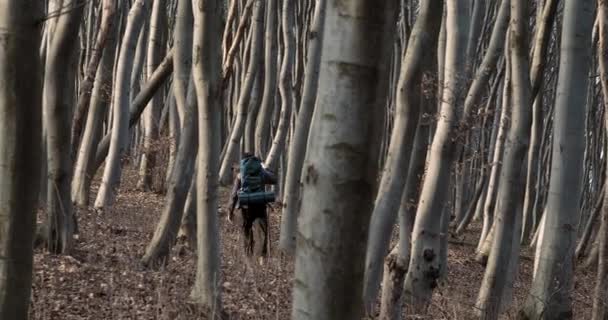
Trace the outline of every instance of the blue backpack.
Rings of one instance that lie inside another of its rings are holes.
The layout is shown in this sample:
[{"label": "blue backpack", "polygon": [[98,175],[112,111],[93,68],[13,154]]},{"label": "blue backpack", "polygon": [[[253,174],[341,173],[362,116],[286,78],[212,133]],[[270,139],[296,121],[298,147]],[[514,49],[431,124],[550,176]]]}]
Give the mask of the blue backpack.
[{"label": "blue backpack", "polygon": [[256,157],[249,157],[241,160],[240,163],[240,167],[241,187],[237,195],[240,206],[247,206],[253,204],[266,204],[275,200],[274,192],[265,192],[263,177],[264,171],[261,160]]}]

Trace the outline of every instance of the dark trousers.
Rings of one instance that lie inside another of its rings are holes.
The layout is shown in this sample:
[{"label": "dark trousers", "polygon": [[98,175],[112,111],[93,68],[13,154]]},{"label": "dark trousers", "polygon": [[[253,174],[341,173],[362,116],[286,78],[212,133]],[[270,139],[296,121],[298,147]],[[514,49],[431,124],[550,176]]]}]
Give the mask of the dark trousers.
[{"label": "dark trousers", "polygon": [[255,256],[267,256],[268,236],[268,220],[266,208],[266,205],[251,205],[241,209],[243,220],[243,226],[242,224],[244,239],[244,246],[246,254],[250,256],[255,254]]}]

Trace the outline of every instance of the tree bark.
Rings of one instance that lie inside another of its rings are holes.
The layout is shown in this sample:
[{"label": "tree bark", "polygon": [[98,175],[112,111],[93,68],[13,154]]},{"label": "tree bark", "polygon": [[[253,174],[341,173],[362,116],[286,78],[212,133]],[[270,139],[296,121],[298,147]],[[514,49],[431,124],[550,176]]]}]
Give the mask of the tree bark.
[{"label": "tree bark", "polygon": [[553,148],[553,156],[543,235],[539,244],[540,250],[538,269],[524,307],[521,313],[526,319],[560,319],[573,317],[570,293],[573,285],[573,256],[576,243],[576,230],[579,218],[579,204],[582,187],[583,159],[584,153],[585,113],[582,107],[586,105],[587,88],[589,75],[589,67],[594,5],[592,0],[565,0],[564,5],[564,13],[559,74],[556,97]]},{"label": "tree bark", "polygon": [[317,93],[322,45],[324,34],[325,12],[325,0],[318,0],[315,8],[314,21],[311,32],[303,89],[302,98],[295,125],[293,137],[290,142],[283,200],[283,208],[281,218],[281,228],[279,246],[285,253],[292,255],[295,251],[296,241],[297,218],[300,205],[301,177],[303,164],[307,149],[307,144]]},{"label": "tree bark", "polygon": [[364,293],[364,302],[368,312],[377,296],[382,275],[382,263],[387,253],[392,228],[394,223],[405,185],[417,127],[420,114],[420,107],[422,83],[426,78],[427,72],[433,73],[431,66],[435,57],[432,53],[437,44],[442,15],[443,1],[429,1],[424,3],[420,14],[409,39],[409,44],[402,62],[397,91],[397,107],[393,132],[391,134],[388,154],[376,198],[371,220],[369,240],[366,258],[366,269]]},{"label": "tree bark", "polygon": [[69,253],[73,245],[74,225],[71,195],[72,161],[70,148],[71,106],[75,88],[75,79],[76,75],[70,67],[75,60],[77,49],[77,38],[83,11],[83,7],[77,0],[71,0],[62,2],[62,8],[69,11],[61,14],[58,19],[49,51],[45,73],[43,99],[47,137],[47,156],[48,168],[47,197],[46,244],[49,251],[55,253]]},{"label": "tree bark", "polygon": [[332,31],[323,36],[317,109],[314,116],[303,175],[304,185],[297,251],[292,319],[360,319],[363,314],[362,298],[365,246],[378,168],[378,156],[380,144],[377,137],[381,129],[381,113],[373,111],[385,106],[387,97],[389,59],[396,23],[396,3],[365,0],[351,1],[347,4],[338,0],[328,0],[325,5],[326,15],[325,28]]},{"label": "tree bark", "polygon": [[463,80],[460,75],[465,71],[465,58],[466,31],[463,27],[463,20],[467,15],[462,11],[466,8],[461,1],[455,0],[446,1],[447,13],[446,21],[447,39],[445,65],[445,76],[443,89],[441,109],[439,114],[436,132],[431,145],[428,168],[420,199],[412,237],[412,254],[405,285],[408,299],[415,309],[424,308],[428,303],[439,278],[442,267],[439,260],[440,246],[441,219],[450,188],[450,175],[455,159],[455,145],[459,115],[457,107],[463,97],[458,93],[462,91]]},{"label": "tree bark", "polygon": [[129,104],[130,90],[129,81],[131,77],[134,56],[139,33],[145,20],[145,11],[146,2],[143,0],[136,0],[133,4],[130,10],[117,64],[115,84],[115,90],[113,100],[113,124],[111,132],[111,142],[105,169],[97,197],[95,203],[95,208],[99,210],[107,210],[114,204],[116,193],[120,183],[121,169],[121,161],[126,151],[126,142],[128,133],[129,123],[128,108]]},{"label": "tree bark", "polygon": [[44,15],[42,1],[34,0],[0,1],[0,81],[0,151],[0,180],[2,184],[0,191],[0,255],[0,319],[27,320],[32,283],[33,255],[33,242],[35,231],[36,215],[40,178],[42,123],[42,67],[38,50],[42,34],[40,18]]},{"label": "tree bark", "polygon": [[219,157],[221,149],[220,142],[220,124],[221,106],[219,102],[221,91],[221,33],[220,8],[221,0],[203,0],[198,2],[198,6],[193,6],[194,12],[193,76],[199,110],[199,142],[197,178],[197,189],[199,193],[197,197],[197,273],[192,295],[194,300],[210,311],[212,320],[222,309],[221,299],[220,246],[218,219],[218,185]]}]

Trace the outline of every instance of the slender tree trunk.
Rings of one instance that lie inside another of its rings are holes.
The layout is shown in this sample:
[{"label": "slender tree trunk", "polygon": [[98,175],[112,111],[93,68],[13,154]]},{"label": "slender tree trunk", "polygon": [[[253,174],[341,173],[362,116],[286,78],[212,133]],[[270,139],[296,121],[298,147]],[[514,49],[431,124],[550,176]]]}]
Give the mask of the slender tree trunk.
[{"label": "slender tree trunk", "polygon": [[369,240],[366,258],[366,269],[364,293],[364,302],[368,312],[377,296],[382,275],[382,263],[387,253],[389,245],[391,231],[393,227],[405,184],[420,112],[421,91],[423,79],[427,79],[427,73],[433,74],[431,66],[435,57],[432,53],[437,43],[442,14],[443,1],[430,1],[424,3],[419,17],[409,39],[409,45],[402,62],[397,91],[397,107],[394,127],[391,137],[388,154],[376,198],[371,220]]},{"label": "slender tree trunk", "polygon": [[196,278],[192,294],[196,302],[209,309],[211,313],[211,319],[215,318],[214,314],[222,310],[221,298],[220,249],[218,218],[218,185],[219,157],[221,149],[220,142],[220,123],[221,107],[219,102],[221,85],[221,43],[220,0],[200,0],[197,6],[193,6],[194,14],[193,76],[197,97],[199,113],[199,146],[198,157],[197,188],[200,193],[197,198],[197,269]]},{"label": "slender tree trunk", "polygon": [[519,207],[523,204],[525,177],[523,167],[530,136],[530,129],[532,120],[531,105],[531,88],[529,71],[528,44],[528,9],[527,0],[511,0],[511,14],[510,33],[508,40],[510,51],[507,63],[507,67],[511,73],[511,82],[504,85],[510,86],[512,98],[502,106],[512,110],[506,141],[497,199],[495,230],[492,247],[482,285],[476,305],[482,319],[497,319],[500,312],[510,304],[510,290],[509,275],[517,272],[519,252],[520,235],[517,231],[518,223],[521,219]]},{"label": "slender tree trunk", "polygon": [[291,116],[291,112],[295,101],[292,82],[293,76],[292,71],[294,67],[296,44],[294,34],[294,4],[293,0],[283,0],[282,21],[282,28],[284,47],[283,62],[282,60],[279,88],[281,99],[281,105],[280,118],[273,142],[269,153],[265,160],[265,165],[270,169],[275,171],[278,166],[280,157],[285,147],[285,142],[289,128],[289,124]]},{"label": "slender tree trunk", "polygon": [[194,171],[195,160],[197,151],[197,136],[198,130],[196,114],[197,108],[193,83],[188,91],[187,106],[184,114],[185,118],[175,163],[169,183],[167,187],[167,192],[165,198],[165,205],[162,212],[161,217],[151,241],[147,248],[142,261],[142,265],[155,267],[162,263],[166,263],[172,247],[177,237],[184,210],[184,206]]},{"label": "slender tree trunk", "polygon": [[522,312],[526,319],[561,319],[573,317],[570,292],[573,286],[573,256],[576,243],[576,232],[579,220],[579,203],[582,186],[585,122],[585,108],[587,91],[589,66],[594,5],[592,0],[565,0],[564,5],[564,14],[559,75],[556,97],[553,156],[546,211],[547,215],[543,230],[538,267],[530,292]]},{"label": "slender tree trunk", "polygon": [[58,18],[49,52],[44,81],[44,94],[43,100],[47,133],[47,154],[48,170],[47,193],[47,212],[46,231],[47,249],[54,253],[69,253],[72,248],[74,228],[71,194],[72,163],[70,147],[71,107],[73,100],[76,75],[70,67],[76,57],[77,47],[77,38],[83,11],[83,6],[77,1],[71,0],[62,2],[62,9],[67,11]]},{"label": "slender tree trunk", "polygon": [[237,157],[240,144],[246,121],[251,92],[259,65],[257,62],[261,53],[262,43],[263,40],[264,2],[260,0],[254,0],[254,4],[252,20],[252,29],[251,52],[246,78],[241,90],[237,106],[237,116],[232,129],[231,135],[227,143],[226,151],[222,160],[219,174],[221,183],[227,185],[231,183],[232,171],[232,167],[233,163]]},{"label": "slender tree trunk", "polygon": [[44,14],[42,1],[34,0],[0,1],[0,39],[3,39],[0,49],[0,136],[0,179],[2,186],[0,190],[0,260],[0,319],[28,320],[28,312],[32,283],[33,255],[33,241],[35,232],[36,214],[40,178],[42,123],[42,68],[38,50],[42,33],[40,19]]},{"label": "slender tree trunk", "polygon": [[[257,117],[255,129],[255,149],[258,155],[262,157],[266,157],[268,149],[267,142],[271,122],[270,117],[275,107],[275,99],[277,87],[277,26],[279,22],[277,19],[277,0],[267,0],[267,8],[265,44],[265,69],[264,90],[261,105]],[[283,29],[285,33],[285,25]],[[287,32],[293,32],[292,30]]]},{"label": "slender tree trunk", "polygon": [[463,80],[460,75],[464,72],[465,58],[466,30],[463,29],[463,20],[467,15],[462,11],[466,8],[461,1],[455,0],[446,1],[447,13],[446,21],[447,39],[445,66],[445,77],[437,128],[431,147],[428,170],[422,190],[412,237],[412,253],[405,288],[411,303],[416,309],[427,305],[439,278],[442,267],[439,260],[440,247],[441,217],[443,213],[445,203],[448,198],[450,175],[455,159],[455,137],[459,116],[456,106],[462,101],[459,94],[462,90]]},{"label": "slender tree trunk", "polygon": [[121,169],[121,161],[126,151],[126,143],[129,125],[129,115],[128,117],[130,91],[129,80],[131,77],[133,62],[139,33],[145,20],[145,12],[146,2],[143,0],[136,0],[133,4],[130,10],[124,36],[121,45],[115,80],[115,90],[113,100],[113,124],[111,132],[111,143],[102,180],[95,203],[95,208],[104,210],[108,210],[113,204],[115,200],[116,193],[120,183]]},{"label": "slender tree trunk", "polygon": [[300,204],[301,177],[303,164],[307,148],[307,144],[317,93],[321,53],[324,31],[326,0],[318,0],[315,8],[314,21],[311,31],[311,37],[309,45],[308,58],[306,66],[301,105],[298,112],[293,137],[290,142],[283,200],[283,208],[281,218],[281,229],[279,245],[283,252],[292,255],[295,251],[296,241],[297,218]]},{"label": "slender tree trunk", "polygon": [[72,198],[75,203],[80,206],[89,206],[90,187],[93,177],[95,173],[94,168],[95,152],[102,133],[103,118],[107,111],[112,99],[113,78],[114,62],[118,44],[116,40],[118,36],[117,31],[116,23],[113,23],[113,27],[103,50],[103,55],[96,75],[90,102],[91,106],[87,116],[85,127],[82,138],[74,171],[74,178],[72,182]]},{"label": "slender tree trunk", "polygon": [[[113,25],[115,22],[116,5],[115,0],[103,0],[102,5],[102,15],[95,45],[91,55],[88,60],[84,78],[80,85],[78,98],[73,121],[71,140],[71,148],[74,153],[77,151],[80,143],[80,136],[83,130],[82,125],[86,117],[93,92],[96,74],[101,74],[97,72],[99,66],[101,62],[103,53],[109,38],[114,36],[112,30],[114,30]],[[94,23],[90,21],[90,28]],[[93,8],[94,2],[89,5]]]},{"label": "slender tree trunk", "polygon": [[378,168],[379,139],[383,115],[373,111],[386,105],[389,59],[396,23],[396,3],[365,0],[350,1],[348,6],[338,0],[327,0],[326,5],[326,30],[333,30],[323,36],[317,111],[314,116],[303,175],[304,186],[297,252],[292,319],[360,319],[363,314],[362,298],[365,246]]},{"label": "slender tree trunk", "polygon": [[[156,164],[156,157],[157,152],[153,150],[154,144],[158,139],[159,135],[159,121],[162,101],[162,97],[159,92],[149,102],[150,106],[144,111],[144,126],[143,151],[139,168],[139,174],[138,189],[145,191],[151,190],[153,170]],[[166,0],[154,0],[149,25],[149,37],[147,43],[146,73],[145,71],[146,76],[152,75],[154,71],[159,65],[164,54],[165,45],[164,36],[165,21]],[[179,120],[184,121],[181,116]]]},{"label": "slender tree trunk", "polygon": [[[604,176],[604,186],[602,194],[603,200],[601,225],[599,232],[599,258],[593,308],[593,320],[603,320],[608,318],[608,202],[606,198],[608,194],[608,188],[606,188],[608,177],[605,171]],[[604,98],[604,109],[608,104],[608,28],[608,2],[604,1],[598,1],[598,8],[599,38],[598,48],[598,52],[600,75],[602,94]],[[608,129],[608,113],[605,112],[605,128]]]}]

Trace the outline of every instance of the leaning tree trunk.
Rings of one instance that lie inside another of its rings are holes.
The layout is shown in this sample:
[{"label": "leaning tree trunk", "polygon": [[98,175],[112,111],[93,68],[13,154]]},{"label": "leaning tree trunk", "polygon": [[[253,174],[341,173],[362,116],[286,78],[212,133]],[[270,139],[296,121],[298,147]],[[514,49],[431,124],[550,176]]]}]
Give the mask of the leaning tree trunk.
[{"label": "leaning tree trunk", "polygon": [[95,172],[94,170],[94,163],[97,146],[101,138],[102,132],[103,119],[112,100],[112,85],[113,81],[115,56],[117,49],[117,23],[112,23],[113,26],[102,54],[102,58],[96,74],[90,101],[90,106],[87,116],[85,127],[79,149],[74,172],[74,177],[72,183],[72,198],[75,204],[82,206],[89,206],[90,188]]},{"label": "leaning tree trunk", "polygon": [[437,44],[442,17],[443,1],[428,1],[423,4],[420,14],[409,39],[409,44],[404,56],[397,87],[395,124],[390,140],[388,155],[384,168],[371,219],[369,240],[366,258],[366,268],[364,294],[364,302],[368,312],[377,296],[382,275],[382,265],[389,246],[391,232],[401,200],[405,184],[420,112],[421,93],[423,78],[426,72],[430,71],[435,57],[433,53]]},{"label": "leaning tree trunk", "polygon": [[[265,36],[265,57],[264,88],[262,100],[257,116],[255,130],[254,148],[260,157],[265,157],[268,149],[267,144],[271,121],[271,116],[276,104],[275,101],[277,86],[277,32],[278,28],[277,13],[277,0],[267,0],[267,12]],[[294,30],[283,30],[290,32]],[[254,151],[251,148],[249,152]]]},{"label": "leaning tree trunk", "polygon": [[281,99],[281,104],[280,119],[271,148],[265,160],[265,165],[271,170],[276,171],[280,157],[283,152],[291,117],[291,112],[294,102],[294,96],[292,80],[293,77],[292,72],[294,66],[296,45],[294,34],[295,25],[294,24],[294,2],[291,0],[284,0],[282,11],[282,28],[284,48],[283,59],[281,68],[279,88]]},{"label": "leaning tree trunk", "polygon": [[[606,198],[608,194],[608,190],[606,182],[604,182],[603,195],[599,196],[604,198],[602,209],[602,218],[599,233],[599,259],[593,309],[593,320],[603,320],[608,318],[608,202]],[[608,2],[604,1],[598,1],[598,8],[599,38],[598,49],[598,53],[601,85],[605,109],[608,105],[608,10]],[[605,126],[608,130],[608,112],[605,112]],[[608,182],[608,176],[605,171],[603,179]]]},{"label": "leaning tree trunk", "polygon": [[165,204],[158,224],[153,237],[145,252],[142,262],[144,266],[156,267],[166,262],[172,247],[177,237],[184,210],[184,206],[194,171],[195,160],[198,149],[196,135],[198,131],[196,114],[197,108],[193,87],[188,90],[188,95],[186,107],[184,114],[184,123],[180,137],[180,140],[175,163],[167,188],[167,192],[165,198]]},{"label": "leaning tree trunk", "polygon": [[222,109],[219,100],[221,91],[221,29],[220,14],[221,0],[200,0],[198,6],[194,6],[193,77],[198,101],[199,141],[197,168],[197,231],[197,267],[196,278],[192,294],[196,302],[211,311],[211,319],[215,319],[215,313],[222,310],[221,300],[220,245],[218,219],[218,175],[221,149],[220,142],[221,127],[220,122]]},{"label": "leaning tree trunk", "polygon": [[363,313],[362,298],[365,246],[376,180],[380,142],[378,138],[382,129],[381,112],[374,112],[386,104],[388,82],[389,56],[393,46],[393,34],[396,24],[396,2],[380,2],[368,0],[355,0],[346,5],[340,0],[327,0],[326,5],[326,30],[332,30],[323,37],[317,102],[303,175],[304,187],[302,198],[302,213],[299,223],[299,236],[297,249],[292,319],[360,319]]},{"label": "leaning tree trunk", "polygon": [[576,243],[577,229],[579,221],[580,199],[582,188],[583,162],[585,143],[585,108],[589,75],[589,62],[591,58],[591,34],[593,22],[594,0],[565,0],[564,11],[560,65],[556,97],[553,146],[553,155],[545,220],[542,239],[538,245],[540,249],[538,268],[522,313],[529,319],[553,319],[572,318],[572,302],[570,294],[573,286],[573,256]]},{"label": "leaning tree trunk", "polygon": [[225,154],[221,164],[219,176],[222,184],[230,184],[232,176],[232,165],[238,155],[238,151],[247,118],[248,106],[251,92],[258,70],[258,63],[261,52],[263,38],[264,2],[260,0],[254,0],[254,5],[252,19],[252,35],[250,57],[246,75],[237,104],[237,114],[229,140],[228,140]]},{"label": "leaning tree trunk", "polygon": [[511,110],[510,123],[506,139],[503,163],[497,198],[498,205],[495,211],[495,234],[490,255],[476,306],[481,319],[497,319],[502,309],[510,303],[509,275],[517,272],[519,252],[520,235],[517,231],[521,221],[521,213],[519,209],[523,201],[524,194],[525,174],[523,167],[529,141],[532,116],[531,111],[531,88],[529,72],[527,19],[528,11],[527,0],[511,0],[511,14],[510,33],[508,40],[510,51],[507,61],[507,72],[511,72],[510,83],[504,83],[509,87],[512,97],[502,106]]},{"label": "leaning tree trunk", "polygon": [[[82,123],[86,117],[91,99],[93,93],[96,75],[101,74],[97,72],[102,60],[103,53],[109,38],[114,36],[113,33],[115,20],[116,6],[115,0],[103,0],[102,7],[102,15],[95,46],[88,61],[83,80],[80,84],[79,93],[74,116],[71,137],[71,148],[74,153],[78,150],[80,142],[80,136],[82,132]],[[90,3],[92,9],[95,3]],[[89,28],[94,24],[91,21]]]},{"label": "leaning tree trunk", "polygon": [[128,18],[124,36],[121,44],[116,73],[115,86],[113,101],[113,123],[111,131],[111,140],[110,147],[102,180],[95,203],[95,208],[106,210],[113,204],[120,181],[121,171],[121,157],[125,154],[128,136],[129,121],[130,89],[130,81],[138,36],[145,20],[145,13],[146,1],[142,0],[136,0],[133,4]]},{"label": "leaning tree trunk", "polygon": [[321,47],[324,35],[325,7],[326,0],[318,0],[316,4],[313,25],[311,31],[311,37],[308,49],[308,58],[306,66],[302,97],[300,106],[295,125],[294,133],[289,146],[287,169],[285,180],[284,194],[282,203],[283,207],[281,218],[281,227],[279,245],[284,252],[291,255],[295,252],[296,240],[297,218],[300,205],[301,175],[313,113],[315,106],[321,55]]},{"label": "leaning tree trunk", "polygon": [[[3,39],[0,48],[0,130],[0,178],[2,186],[0,190],[0,274],[0,319],[27,320],[32,283],[33,255],[33,242],[35,231],[37,201],[40,184],[41,144],[41,121],[42,70],[38,50],[41,38],[41,25],[39,20],[43,15],[43,2],[38,0],[0,1],[0,39]],[[18,34],[13,32],[18,29]]]},{"label": "leaning tree trunk", "polygon": [[[156,153],[154,149],[154,142],[158,140],[159,134],[159,121],[163,98],[160,91],[149,102],[150,106],[145,109],[143,123],[144,127],[143,138],[143,151],[139,165],[139,180],[137,185],[138,189],[145,191],[151,191],[153,170],[156,164]],[[163,37],[165,32],[163,30],[166,26],[165,18],[166,0],[154,0],[150,17],[147,47],[147,54],[145,68],[145,72],[146,76],[150,76],[160,63],[164,53],[165,43]],[[179,117],[182,123],[185,121]]]},{"label": "leaning tree trunk", "polygon": [[459,118],[457,106],[461,102],[462,80],[461,75],[465,66],[465,45],[466,32],[463,28],[463,21],[466,17],[466,13],[462,12],[465,7],[461,1],[457,0],[446,1],[447,13],[446,23],[447,37],[445,64],[445,77],[444,81],[441,107],[436,132],[431,145],[428,170],[422,189],[412,236],[412,252],[405,288],[411,303],[416,309],[427,305],[439,278],[442,267],[439,260],[440,246],[441,219],[450,188],[450,174],[455,158],[455,134]]},{"label": "leaning tree trunk", "polygon": [[47,159],[48,165],[46,238],[48,251],[55,253],[68,253],[72,248],[75,225],[73,217],[71,193],[72,162],[70,149],[71,107],[73,101],[76,75],[71,68],[76,57],[77,47],[77,39],[83,8],[76,0],[62,2],[62,8],[69,8],[58,19],[49,50],[44,81],[43,101],[47,134]]}]

